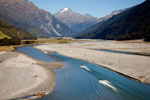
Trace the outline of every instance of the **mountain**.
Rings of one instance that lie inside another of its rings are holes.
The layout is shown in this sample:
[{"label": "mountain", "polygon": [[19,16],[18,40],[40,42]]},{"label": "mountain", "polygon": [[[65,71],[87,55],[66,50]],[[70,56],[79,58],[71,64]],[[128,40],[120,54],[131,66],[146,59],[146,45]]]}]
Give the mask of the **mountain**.
[{"label": "mountain", "polygon": [[128,9],[126,8],[127,9],[117,10],[113,11],[112,13],[104,17],[99,18],[98,21],[99,22],[105,21],[109,19],[115,15],[117,15],[122,12]]},{"label": "mountain", "polygon": [[67,36],[71,35],[73,31],[68,27],[60,21],[50,13],[41,9],[40,9],[31,2],[30,2],[27,0],[0,0],[0,17],[1,17],[6,21],[10,23],[12,25],[24,30],[25,31],[30,33],[34,36],[38,37],[42,37],[59,36]]},{"label": "mountain", "polygon": [[53,15],[58,18],[58,19],[64,23],[73,30],[77,32],[80,32],[97,23],[98,22],[96,17],[94,17],[88,14],[80,14],[75,12],[70,8],[65,8],[61,10],[57,13]]},{"label": "mountain", "polygon": [[[85,34],[88,33],[86,34],[91,33],[92,33],[92,32],[100,27],[100,25],[101,25],[106,21],[116,15],[117,15],[122,12],[128,9],[126,8],[127,9],[117,10],[113,11],[112,13],[106,16],[102,17],[98,19],[98,23],[93,25],[90,27],[81,32],[79,32],[79,33],[74,35],[74,37],[76,37],[77,35],[77,37],[82,35],[79,35],[84,33]],[[92,35],[94,35],[93,33]],[[88,38],[87,36],[86,38]],[[84,35],[83,36],[84,38]],[[90,37],[89,36],[89,38],[90,38]]]},{"label": "mountain", "polygon": [[115,16],[105,21],[99,23],[93,26],[86,31],[85,31],[76,38],[85,38],[102,39],[112,39],[119,40],[136,39],[140,39],[150,37],[150,0],[146,0],[146,1],[138,5],[126,10]]},{"label": "mountain", "polygon": [[5,21],[1,18],[0,19],[0,39],[7,38],[12,38],[27,39],[34,39],[34,37],[28,33],[27,33],[22,30],[12,26]]}]

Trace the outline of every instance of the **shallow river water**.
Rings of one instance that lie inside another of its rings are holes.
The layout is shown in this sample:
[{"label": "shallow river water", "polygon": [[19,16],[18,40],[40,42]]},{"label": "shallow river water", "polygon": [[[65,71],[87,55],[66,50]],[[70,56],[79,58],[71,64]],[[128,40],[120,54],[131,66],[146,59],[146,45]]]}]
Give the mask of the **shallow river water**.
[{"label": "shallow river water", "polygon": [[55,70],[56,74],[56,84],[54,89],[51,93],[44,97],[36,100],[150,100],[150,85],[143,84],[132,80],[117,73],[98,65],[94,64],[84,61],[67,57],[56,53],[45,54],[40,50],[36,49],[31,46],[24,46],[26,47],[17,48],[16,52],[21,52],[25,53],[30,56],[37,59],[49,62],[54,62],[59,61],[63,63],[64,63],[64,65],[61,69],[57,70]]}]

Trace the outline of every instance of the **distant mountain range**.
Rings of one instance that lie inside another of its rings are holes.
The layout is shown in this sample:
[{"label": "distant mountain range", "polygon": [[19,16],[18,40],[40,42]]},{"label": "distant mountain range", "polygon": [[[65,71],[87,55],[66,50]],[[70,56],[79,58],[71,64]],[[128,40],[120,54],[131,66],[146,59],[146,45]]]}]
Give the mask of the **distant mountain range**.
[{"label": "distant mountain range", "polygon": [[121,10],[117,10],[111,13],[111,14],[101,18],[97,18],[92,16],[88,14],[80,14],[75,12],[70,8],[65,8],[61,10],[57,13],[53,15],[50,13],[41,9],[40,9],[31,2],[27,0],[0,0],[0,36],[7,37],[21,38],[23,39],[28,38],[41,37],[45,38],[50,37],[66,37],[74,36],[77,38],[82,38],[103,39],[123,40],[132,39],[141,39],[150,40],[150,0],[145,0],[145,2],[131,8]]},{"label": "distant mountain range", "polygon": [[[112,17],[114,15],[116,15],[120,13],[122,11],[116,11],[109,15],[105,17],[99,19],[88,14],[80,14],[75,12],[70,8],[65,8],[61,10],[57,13],[53,15],[52,14],[37,7],[31,2],[30,2],[27,0],[0,0],[0,17],[13,26],[23,30],[26,32],[30,33],[32,36],[37,37],[56,37],[73,36],[99,22],[105,21]],[[14,34],[13,32],[12,35]]]},{"label": "distant mountain range", "polygon": [[98,18],[92,16],[88,14],[80,14],[75,12],[70,8],[65,8],[61,10],[57,13],[53,15],[56,17],[65,24],[77,33],[78,32],[80,32],[97,23],[98,22]]},{"label": "distant mountain range", "polygon": [[29,0],[0,0],[0,17],[1,17],[6,21],[12,25],[21,29],[25,31],[30,33],[31,34],[36,37],[43,37],[60,36],[69,36],[73,34],[74,33],[68,26],[64,24],[51,14],[48,12],[38,8],[33,3],[28,1]]},{"label": "distant mountain range", "polygon": [[14,38],[27,39],[34,39],[34,37],[28,33],[27,33],[22,30],[12,26],[6,22],[1,18],[0,19],[0,39],[7,38]]},{"label": "distant mountain range", "polygon": [[128,9],[127,7],[126,9],[118,10],[113,11],[112,13],[104,17],[99,18],[98,21],[99,22],[105,21],[116,15],[117,15],[122,12]]},{"label": "distant mountain range", "polygon": [[[91,32],[95,29],[99,27],[99,24],[101,24],[114,16],[117,15],[122,12],[128,9],[126,8],[127,9],[117,10],[113,11],[112,13],[103,17],[101,17],[97,19],[97,23],[93,25],[92,25],[84,30],[75,34],[73,37],[78,37],[82,35],[84,32],[84,34],[88,32]],[[86,36],[86,38],[87,38],[87,37]]]},{"label": "distant mountain range", "polygon": [[89,28],[85,31],[84,31],[79,35],[75,37],[77,38],[84,38],[101,39],[111,39],[120,40],[135,39],[139,39],[146,38],[150,37],[150,0],[146,0],[146,1],[138,5],[128,9],[112,17],[105,21],[101,21],[100,23],[96,24]]}]

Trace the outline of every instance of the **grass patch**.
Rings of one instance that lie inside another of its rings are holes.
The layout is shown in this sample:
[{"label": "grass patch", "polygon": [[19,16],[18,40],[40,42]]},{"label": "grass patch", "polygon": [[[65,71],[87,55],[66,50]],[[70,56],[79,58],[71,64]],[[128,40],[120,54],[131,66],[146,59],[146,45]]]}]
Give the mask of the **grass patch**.
[{"label": "grass patch", "polygon": [[0,46],[0,51],[11,51],[15,49],[15,46]]},{"label": "grass patch", "polygon": [[10,39],[12,37],[6,36],[8,35],[2,34],[4,33],[0,31],[0,39],[2,39],[6,38]]},{"label": "grass patch", "polygon": [[22,41],[25,45],[27,43],[36,44],[40,44],[53,43],[59,43],[57,44],[62,43],[69,43],[79,41],[75,39],[50,39],[40,38],[36,40],[22,40]]},{"label": "grass patch", "polygon": [[77,41],[78,40],[72,39],[38,39],[34,42],[38,44],[43,43],[69,43]]}]

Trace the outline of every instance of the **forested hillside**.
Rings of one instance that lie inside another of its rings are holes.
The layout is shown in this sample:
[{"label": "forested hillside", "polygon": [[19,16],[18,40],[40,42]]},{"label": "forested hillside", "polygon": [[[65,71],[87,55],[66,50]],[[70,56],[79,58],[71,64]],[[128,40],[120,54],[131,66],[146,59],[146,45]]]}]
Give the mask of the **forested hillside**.
[{"label": "forested hillside", "polygon": [[26,39],[33,39],[34,37],[28,33],[27,33],[22,30],[12,26],[5,21],[1,18],[0,19],[0,37],[3,38],[8,38],[12,37],[13,38]]},{"label": "forested hillside", "polygon": [[147,41],[149,36],[150,38],[150,0],[147,0],[141,4],[131,8],[115,16],[114,16],[108,20],[97,24],[93,26],[83,33],[80,35],[76,37],[78,38],[85,38],[102,39],[122,40],[137,39],[143,39],[148,38],[146,39]]}]

